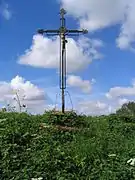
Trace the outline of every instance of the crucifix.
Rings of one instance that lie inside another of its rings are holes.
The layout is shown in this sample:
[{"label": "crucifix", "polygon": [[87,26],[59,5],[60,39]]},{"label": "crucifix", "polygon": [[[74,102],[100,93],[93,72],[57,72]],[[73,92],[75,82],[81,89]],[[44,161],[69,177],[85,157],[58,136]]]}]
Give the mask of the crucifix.
[{"label": "crucifix", "polygon": [[66,22],[65,17],[66,11],[62,8],[60,11],[60,21],[61,25],[59,29],[49,30],[39,29],[37,32],[42,35],[45,33],[46,35],[50,35],[54,36],[59,35],[60,37],[60,64],[59,71],[60,69],[59,75],[60,73],[60,79],[59,79],[60,81],[59,86],[61,90],[62,100],[61,98],[62,102],[62,113],[65,113],[65,97],[66,81],[66,76],[67,72],[66,74],[67,69],[66,64],[66,44],[68,41],[66,40],[66,36],[73,36],[81,34],[79,33],[83,34],[87,34],[88,32],[88,31],[84,29],[80,30],[71,30],[66,28]]}]

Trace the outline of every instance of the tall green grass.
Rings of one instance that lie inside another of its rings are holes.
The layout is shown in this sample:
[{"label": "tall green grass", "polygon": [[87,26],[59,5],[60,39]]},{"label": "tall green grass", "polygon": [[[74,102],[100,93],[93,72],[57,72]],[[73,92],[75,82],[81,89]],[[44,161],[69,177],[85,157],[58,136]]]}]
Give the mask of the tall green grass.
[{"label": "tall green grass", "polygon": [[[94,117],[78,116],[73,113],[60,117],[56,118],[56,115],[47,113],[41,116],[40,115],[36,116],[28,115],[24,113],[20,114],[14,113],[0,113],[0,180],[29,180],[32,178],[36,178],[41,177],[48,180],[97,180],[126,180],[135,179],[135,167],[127,163],[128,159],[135,158],[135,124],[133,118],[113,115],[108,116]],[[58,129],[56,125],[70,127],[77,127],[77,131],[67,129],[66,130]],[[40,125],[45,123],[45,127]]]}]

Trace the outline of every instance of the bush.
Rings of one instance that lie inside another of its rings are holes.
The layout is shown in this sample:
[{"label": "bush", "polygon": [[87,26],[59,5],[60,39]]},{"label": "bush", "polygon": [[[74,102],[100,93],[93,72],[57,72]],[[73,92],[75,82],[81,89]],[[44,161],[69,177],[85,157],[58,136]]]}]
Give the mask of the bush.
[{"label": "bush", "polygon": [[[64,180],[87,179],[96,180],[101,179],[105,180],[120,179],[124,180],[135,179],[135,168],[127,163],[128,160],[135,157],[135,126],[129,117],[114,115],[97,117],[79,116],[74,113],[69,112],[65,115],[59,116],[51,112],[48,112],[43,115],[39,115],[35,116],[24,113],[19,114],[17,113],[0,113],[0,180],[7,180],[11,179],[18,180],[29,180],[33,178],[41,177],[44,179]],[[64,129],[57,128],[57,126],[79,128],[79,131],[69,131],[69,129]],[[41,124],[45,124],[45,126],[41,128]]]}]

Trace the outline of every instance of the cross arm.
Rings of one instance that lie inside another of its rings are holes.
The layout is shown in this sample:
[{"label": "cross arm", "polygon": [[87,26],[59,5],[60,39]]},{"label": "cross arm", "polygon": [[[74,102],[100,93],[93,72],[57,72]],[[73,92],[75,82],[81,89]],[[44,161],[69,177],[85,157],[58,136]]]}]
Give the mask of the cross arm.
[{"label": "cross arm", "polygon": [[88,33],[88,30],[84,29],[80,30],[67,30],[67,33],[71,34],[75,34],[79,33],[86,34]]},{"label": "cross arm", "polygon": [[54,34],[59,34],[60,31],[58,30],[50,30],[38,29],[37,32],[38,33],[42,35],[45,33],[48,34],[48,33],[53,35]]}]

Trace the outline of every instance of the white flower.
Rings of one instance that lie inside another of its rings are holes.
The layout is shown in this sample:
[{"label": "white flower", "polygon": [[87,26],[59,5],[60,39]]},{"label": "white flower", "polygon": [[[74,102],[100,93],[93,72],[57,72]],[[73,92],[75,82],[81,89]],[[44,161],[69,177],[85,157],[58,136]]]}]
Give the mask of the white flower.
[{"label": "white flower", "polygon": [[111,157],[115,157],[117,155],[115,154],[110,154],[107,156]]},{"label": "white flower", "polygon": [[43,180],[43,178],[41,177],[37,178],[33,178],[30,180]]},{"label": "white flower", "polygon": [[132,158],[128,160],[127,163],[133,166],[135,165],[135,158]]},{"label": "white flower", "polygon": [[7,119],[5,117],[4,119],[0,119],[0,123],[6,121]]}]

